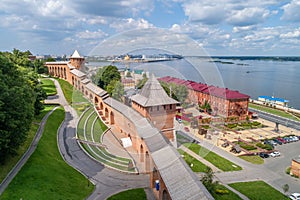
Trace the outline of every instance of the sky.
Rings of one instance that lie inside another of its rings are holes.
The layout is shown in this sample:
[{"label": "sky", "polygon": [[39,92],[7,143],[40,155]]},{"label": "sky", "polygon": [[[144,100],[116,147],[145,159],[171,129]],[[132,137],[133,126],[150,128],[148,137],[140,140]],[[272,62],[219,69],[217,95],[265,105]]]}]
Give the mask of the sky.
[{"label": "sky", "polygon": [[[146,37],[144,45],[150,44],[154,41],[150,34],[145,34],[145,30],[162,30],[169,35],[179,34],[187,37],[209,54],[213,56],[229,55],[288,56],[300,56],[300,0],[189,0],[1,0],[0,9],[0,51],[11,51],[15,48],[25,51],[29,50],[36,55],[60,55],[64,54],[69,55],[76,49],[83,55],[88,55],[104,41],[112,41],[125,33],[133,33],[127,41],[132,41],[141,36]],[[155,31],[156,34],[162,31]],[[173,38],[174,43],[177,38]],[[173,49],[178,48],[174,45]]]}]

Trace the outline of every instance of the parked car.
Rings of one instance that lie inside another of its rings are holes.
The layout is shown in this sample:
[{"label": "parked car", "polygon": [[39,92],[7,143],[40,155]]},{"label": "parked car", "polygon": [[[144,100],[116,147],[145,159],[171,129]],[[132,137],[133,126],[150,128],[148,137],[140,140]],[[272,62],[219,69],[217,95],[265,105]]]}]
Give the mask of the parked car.
[{"label": "parked car", "polygon": [[291,140],[295,142],[299,140],[300,139],[296,136],[290,136],[291,139],[293,139]]},{"label": "parked car", "polygon": [[259,156],[262,158],[268,158],[269,156],[269,154],[262,152],[258,154],[260,155]]},{"label": "parked car", "polygon": [[269,156],[274,157],[279,157],[280,156],[280,152],[276,151],[275,151],[271,153],[270,152]]},{"label": "parked car", "polygon": [[288,137],[284,137],[283,139],[288,143],[292,142],[290,138]]},{"label": "parked car", "polygon": [[290,195],[289,198],[293,200],[300,200],[300,193],[294,193]]},{"label": "parked car", "polygon": [[288,143],[286,142],[287,141],[283,139],[279,137],[279,138],[276,139],[284,144]]},{"label": "parked car", "polygon": [[273,139],[274,142],[280,145],[282,145],[282,142],[277,139]]}]

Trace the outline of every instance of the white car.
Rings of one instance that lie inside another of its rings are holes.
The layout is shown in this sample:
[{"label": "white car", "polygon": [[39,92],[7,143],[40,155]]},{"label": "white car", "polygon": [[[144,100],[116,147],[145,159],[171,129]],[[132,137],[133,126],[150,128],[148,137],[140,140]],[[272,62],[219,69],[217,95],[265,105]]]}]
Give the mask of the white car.
[{"label": "white car", "polygon": [[294,193],[290,195],[289,198],[293,200],[300,200],[300,193]]},{"label": "white car", "polygon": [[279,157],[280,156],[280,152],[276,151],[273,152],[269,154],[271,157]]}]

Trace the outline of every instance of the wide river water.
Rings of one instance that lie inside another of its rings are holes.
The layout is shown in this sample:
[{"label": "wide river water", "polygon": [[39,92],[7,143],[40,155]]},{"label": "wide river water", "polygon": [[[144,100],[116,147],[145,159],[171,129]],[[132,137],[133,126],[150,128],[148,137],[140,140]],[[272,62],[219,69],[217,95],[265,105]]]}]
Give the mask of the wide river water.
[{"label": "wide river water", "polygon": [[[283,98],[289,100],[289,106],[300,109],[300,62],[284,61],[272,61],[250,60],[219,60],[224,62],[212,62],[207,59],[192,57],[179,60],[147,63],[112,63],[120,68],[127,67],[131,69],[141,69],[154,73],[157,77],[170,76],[186,79],[226,88],[233,90],[237,90],[242,93],[249,95],[252,99],[256,99],[261,95],[273,96]],[[104,66],[110,64],[109,62],[99,62],[95,63],[89,63],[88,66]],[[225,62],[231,62],[234,64],[223,64]]]}]

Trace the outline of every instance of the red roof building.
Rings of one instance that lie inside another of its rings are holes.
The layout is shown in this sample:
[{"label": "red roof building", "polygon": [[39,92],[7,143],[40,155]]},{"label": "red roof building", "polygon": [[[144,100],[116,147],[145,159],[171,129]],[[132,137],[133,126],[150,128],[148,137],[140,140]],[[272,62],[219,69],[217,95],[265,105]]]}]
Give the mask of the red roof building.
[{"label": "red roof building", "polygon": [[248,115],[248,105],[250,96],[241,93],[237,91],[231,90],[227,88],[222,88],[215,86],[194,82],[196,81],[185,80],[168,76],[167,76],[159,79],[159,80],[168,83],[173,83],[186,86],[189,92],[188,99],[189,102],[192,102],[200,105],[200,106],[207,102],[210,106],[212,110],[212,114],[217,115],[224,117],[237,117],[240,119],[245,119]]}]

